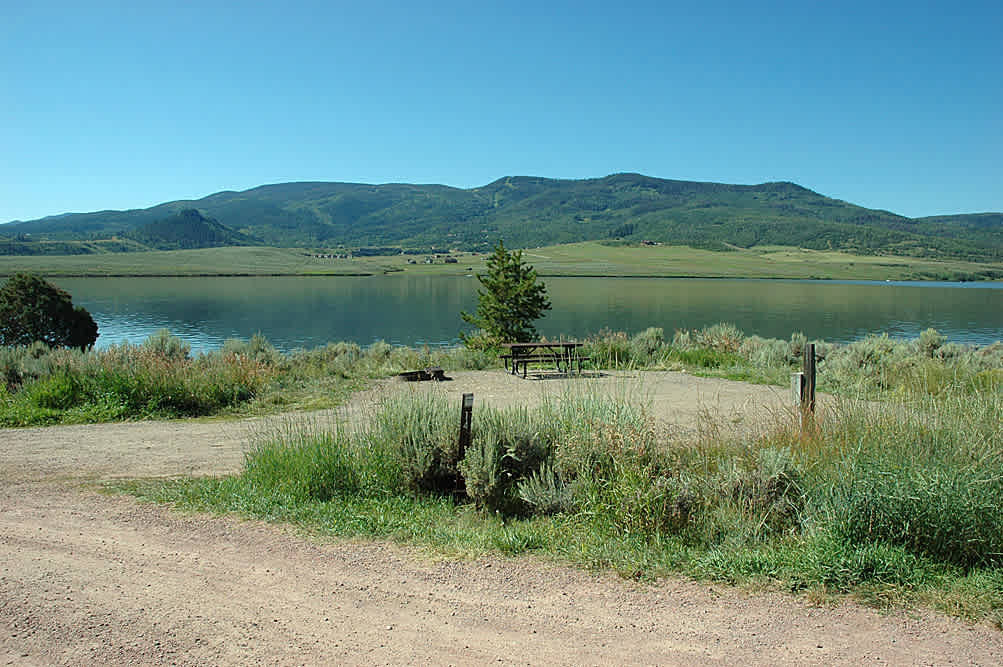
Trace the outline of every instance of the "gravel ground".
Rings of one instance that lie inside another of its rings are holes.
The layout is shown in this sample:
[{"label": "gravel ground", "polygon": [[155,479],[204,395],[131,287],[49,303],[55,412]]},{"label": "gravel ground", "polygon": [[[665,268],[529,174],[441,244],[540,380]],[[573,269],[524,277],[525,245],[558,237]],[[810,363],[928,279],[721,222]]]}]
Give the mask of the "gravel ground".
[{"label": "gravel ground", "polygon": [[[727,587],[670,579],[647,585],[549,564],[530,557],[448,561],[385,543],[315,540],[286,527],[228,517],[180,514],[166,507],[96,494],[81,482],[104,479],[229,473],[239,468],[250,434],[292,416],[238,421],[182,421],[0,430],[0,664],[405,664],[860,664],[1003,664],[1003,632],[930,613],[883,615],[848,602],[824,608],[782,593],[750,594]],[[443,391],[455,398],[472,391],[477,405],[530,404],[548,394],[603,390],[647,404],[663,428],[687,434],[715,422],[737,430],[784,413],[785,392],[773,388],[693,377],[680,373],[611,374],[589,379],[522,379],[491,371],[459,373],[442,385],[385,382],[359,395],[341,411],[311,415],[312,419],[359,419],[378,399],[391,391]]]}]

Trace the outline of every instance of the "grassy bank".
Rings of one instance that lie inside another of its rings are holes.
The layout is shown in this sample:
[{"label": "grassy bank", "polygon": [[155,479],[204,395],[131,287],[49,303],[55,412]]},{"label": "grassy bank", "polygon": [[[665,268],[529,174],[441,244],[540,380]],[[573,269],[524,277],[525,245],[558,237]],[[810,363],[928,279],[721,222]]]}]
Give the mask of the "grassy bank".
[{"label": "grassy bank", "polygon": [[[525,250],[525,256],[541,276],[620,276],[842,279],[869,280],[973,280],[1003,277],[1003,265],[955,261],[942,261],[896,256],[855,255],[841,252],[813,251],[787,247],[764,247],[718,252],[679,246],[613,246],[590,242]],[[422,256],[382,256],[347,259],[321,258],[301,249],[254,247],[229,247],[212,249],[63,256],[0,256],[0,277],[24,271],[52,277],[63,276],[320,275],[375,275],[402,271],[418,275],[457,275],[484,270],[484,255],[456,253],[457,264],[425,263]]]},{"label": "grassy bank", "polygon": [[[102,351],[51,350],[42,345],[0,348],[0,427],[145,419],[259,414],[333,407],[369,380],[436,365],[448,371],[499,367],[498,351],[459,348],[411,349],[379,342],[364,348],[352,343],[333,343],[313,349],[282,354],[260,335],[248,341],[228,340],[219,350],[195,356],[181,339],[164,330],[137,345],[121,344]],[[895,399],[997,390],[1003,379],[1003,344],[980,347],[953,344],[931,329],[914,341],[898,341],[875,335],[849,345],[818,343],[820,390],[843,395]],[[799,367],[805,336],[796,333],[788,341],[747,336],[731,325],[721,324],[694,331],[678,331],[668,338],[662,329],[652,328],[632,336],[609,331],[586,340],[584,352],[599,369],[669,369],[779,386],[787,386],[791,371]]]},{"label": "grassy bank", "polygon": [[259,335],[248,341],[228,340],[218,351],[192,356],[188,344],[164,330],[139,344],[119,344],[102,351],[51,350],[40,344],[28,347],[0,347],[0,426],[29,426],[62,423],[86,423],[140,419],[265,414],[291,410],[311,410],[334,407],[372,378],[385,377],[404,370],[442,364],[449,368],[480,368],[496,362],[492,355],[464,350],[405,349],[379,342],[365,348],[352,343],[333,343],[322,347],[282,354]]}]

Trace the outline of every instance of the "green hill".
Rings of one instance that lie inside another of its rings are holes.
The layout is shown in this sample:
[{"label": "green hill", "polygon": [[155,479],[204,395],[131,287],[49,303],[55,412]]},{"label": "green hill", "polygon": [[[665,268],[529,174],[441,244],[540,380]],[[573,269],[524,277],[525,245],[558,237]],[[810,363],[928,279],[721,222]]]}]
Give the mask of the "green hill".
[{"label": "green hill", "polygon": [[53,241],[106,239],[115,236],[142,238],[136,231],[192,208],[244,240],[231,239],[227,244],[257,242],[277,246],[443,246],[483,250],[502,237],[513,248],[594,240],[634,242],[649,240],[713,249],[775,245],[919,256],[995,260],[1003,258],[1003,214],[993,213],[911,219],[885,211],[863,208],[787,182],[739,185],[658,179],[637,174],[617,174],[597,179],[563,180],[529,177],[507,177],[478,188],[461,189],[438,185],[387,184],[377,185],[314,182],[268,185],[241,192],[222,192],[194,201],[177,201],[142,210],[69,214],[0,226],[0,233]]},{"label": "green hill", "polygon": [[125,236],[153,249],[162,250],[206,248],[241,245],[259,245],[260,241],[226,227],[215,220],[204,216],[196,209],[184,209],[178,213],[160,220],[148,223],[124,233]]}]

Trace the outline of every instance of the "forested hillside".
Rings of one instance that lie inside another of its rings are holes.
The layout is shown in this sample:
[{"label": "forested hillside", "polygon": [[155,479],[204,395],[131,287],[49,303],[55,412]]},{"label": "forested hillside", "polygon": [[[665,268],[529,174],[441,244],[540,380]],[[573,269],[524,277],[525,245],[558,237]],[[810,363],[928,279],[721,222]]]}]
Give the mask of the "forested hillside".
[{"label": "forested hillside", "polygon": [[[221,192],[199,200],[169,202],[149,209],[71,214],[0,226],[0,234],[19,241],[90,241],[122,236],[151,247],[205,247],[182,245],[189,242],[231,245],[258,243],[279,246],[376,246],[488,248],[500,237],[514,247],[596,240],[635,242],[646,240],[725,250],[733,246],[782,245],[872,253],[993,260],[1003,257],[1003,214],[993,213],[911,219],[885,211],[862,208],[786,182],[737,185],[659,179],[636,174],[618,174],[599,179],[563,180],[528,177],[506,177],[481,187],[465,190],[440,185],[317,183],[272,184],[241,192]],[[198,221],[185,210],[198,210]]]}]

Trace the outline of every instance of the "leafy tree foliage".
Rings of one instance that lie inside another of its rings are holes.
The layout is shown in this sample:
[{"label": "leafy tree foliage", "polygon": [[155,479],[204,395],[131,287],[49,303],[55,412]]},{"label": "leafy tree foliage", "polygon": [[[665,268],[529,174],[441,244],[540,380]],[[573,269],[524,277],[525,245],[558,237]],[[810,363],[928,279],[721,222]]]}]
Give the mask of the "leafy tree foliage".
[{"label": "leafy tree foliage", "polygon": [[81,307],[75,307],[69,294],[35,275],[20,273],[9,279],[0,290],[0,345],[28,345],[39,340],[51,347],[74,347],[84,349],[91,347],[97,339],[98,328],[88,311]]},{"label": "leafy tree foliage", "polygon": [[487,263],[488,274],[477,276],[484,289],[478,291],[478,306],[476,314],[460,313],[463,320],[479,327],[492,342],[527,342],[536,337],[536,329],[532,323],[552,307],[546,295],[546,286],[539,282],[534,268],[523,262],[521,250],[508,251],[500,239]]}]

